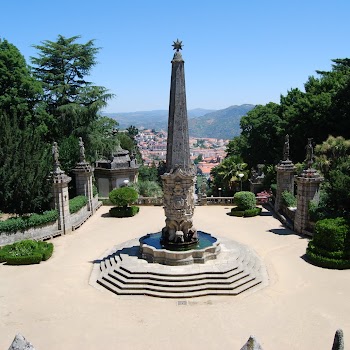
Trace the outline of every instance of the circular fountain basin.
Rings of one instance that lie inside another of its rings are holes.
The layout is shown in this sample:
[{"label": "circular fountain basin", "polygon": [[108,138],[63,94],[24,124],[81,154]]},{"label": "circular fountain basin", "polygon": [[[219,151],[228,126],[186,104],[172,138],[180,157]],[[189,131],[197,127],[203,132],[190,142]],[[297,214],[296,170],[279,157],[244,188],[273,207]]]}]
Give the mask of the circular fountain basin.
[{"label": "circular fountain basin", "polygon": [[198,230],[199,241],[196,246],[189,249],[185,247],[180,250],[170,250],[163,247],[160,241],[161,237],[161,233],[148,234],[140,238],[140,250],[142,258],[150,262],[173,266],[180,265],[188,265],[196,263],[202,264],[209,260],[216,259],[221,249],[219,240],[207,233]]}]

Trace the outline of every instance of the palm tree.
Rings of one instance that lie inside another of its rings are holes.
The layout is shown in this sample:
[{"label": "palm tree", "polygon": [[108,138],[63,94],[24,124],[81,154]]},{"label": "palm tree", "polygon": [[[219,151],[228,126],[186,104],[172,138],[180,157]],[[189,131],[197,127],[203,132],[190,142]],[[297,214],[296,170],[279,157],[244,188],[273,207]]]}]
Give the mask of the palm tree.
[{"label": "palm tree", "polygon": [[228,157],[224,159],[222,163],[212,169],[211,174],[213,176],[214,186],[217,188],[222,188],[224,193],[228,191],[231,192],[234,188],[235,183],[239,182],[241,179],[238,174],[243,174],[242,181],[247,180],[248,176],[247,163],[244,163],[242,159],[238,156],[234,155]]}]

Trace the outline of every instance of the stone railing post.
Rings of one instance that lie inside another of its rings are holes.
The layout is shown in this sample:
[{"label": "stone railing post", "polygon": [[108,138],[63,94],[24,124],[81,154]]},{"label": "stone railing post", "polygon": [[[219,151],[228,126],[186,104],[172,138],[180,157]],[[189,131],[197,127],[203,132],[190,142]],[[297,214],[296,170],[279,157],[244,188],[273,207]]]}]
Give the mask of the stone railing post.
[{"label": "stone railing post", "polygon": [[72,229],[69,207],[69,201],[68,184],[72,179],[66,175],[64,171],[60,169],[59,154],[59,148],[57,142],[53,142],[52,152],[54,163],[54,170],[52,173],[52,180],[53,182],[52,187],[53,201],[54,207],[58,212],[58,230],[61,230],[63,234],[68,234]]},{"label": "stone railing post", "polygon": [[75,176],[76,190],[76,194],[86,196],[88,201],[87,204],[87,210],[92,212],[92,214],[94,213],[93,198],[93,186],[92,182],[93,172],[91,165],[85,160],[85,150],[84,143],[81,137],[79,137],[80,159],[76,166],[73,170]]},{"label": "stone railing post", "polygon": [[72,230],[71,224],[69,206],[69,201],[68,184],[72,179],[62,171],[60,173],[53,173],[53,180],[52,191],[54,202],[54,206],[56,210],[57,208],[58,214],[58,229],[64,232],[62,234],[67,234]]},{"label": "stone railing post", "polygon": [[282,160],[276,167],[277,175],[277,185],[275,203],[274,210],[278,212],[281,208],[282,198],[282,192],[287,191],[294,194],[294,175],[296,168],[291,160]]},{"label": "stone railing post", "polygon": [[309,216],[309,202],[314,199],[315,199],[318,193],[321,182],[324,180],[316,170],[312,168],[314,158],[312,142],[312,138],[308,138],[308,143],[306,147],[306,159],[307,169],[304,169],[300,176],[296,177],[297,187],[297,209],[295,217],[294,228],[296,232],[303,234],[310,234],[306,229],[308,228],[310,219]]},{"label": "stone railing post", "polygon": [[296,178],[297,188],[297,209],[295,217],[294,228],[296,232],[304,234],[309,234],[306,230],[309,225],[309,221],[310,221],[308,209],[309,209],[309,202],[317,196],[321,182],[324,180],[320,175],[315,169],[308,169],[303,171],[301,175]]},{"label": "stone railing post", "polygon": [[76,194],[86,196],[88,200],[87,205],[87,210],[94,213],[93,201],[93,173],[91,165],[85,162],[79,162],[73,170],[75,176],[76,190]]}]

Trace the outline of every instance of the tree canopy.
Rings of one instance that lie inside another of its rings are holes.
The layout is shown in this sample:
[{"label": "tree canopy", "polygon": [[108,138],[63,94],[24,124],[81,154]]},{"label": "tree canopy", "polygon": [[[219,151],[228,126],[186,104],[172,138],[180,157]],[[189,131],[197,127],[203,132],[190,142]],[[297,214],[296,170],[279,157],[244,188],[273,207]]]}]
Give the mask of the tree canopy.
[{"label": "tree canopy", "polygon": [[350,139],[350,59],[334,59],[332,69],[328,71],[317,71],[318,76],[310,76],[305,84],[305,93],[298,89],[291,89],[285,96],[281,95],[279,104],[273,103],[257,106],[244,117],[243,116],[240,123],[242,131],[241,135],[232,140],[228,146],[228,155],[241,155],[250,167],[259,163],[272,164],[277,164],[282,156],[283,139],[286,134],[290,134],[290,157],[295,163],[304,161],[305,155],[305,146],[308,138],[313,138],[314,144],[319,144],[326,140],[328,135],[341,136]]},{"label": "tree canopy", "polygon": [[5,40],[0,40],[0,123],[1,127],[0,140],[0,210],[19,214],[37,211],[42,211],[48,208],[50,188],[46,180],[50,170],[50,147],[41,139],[46,130],[45,121],[45,114],[42,110],[39,100],[42,92],[40,84],[33,78],[23,56],[16,47]]},{"label": "tree canopy", "polygon": [[41,82],[44,92],[44,96],[43,100],[46,105],[46,111],[52,116],[50,128],[50,141],[54,140],[58,142],[62,139],[71,135],[77,137],[81,136],[88,143],[90,142],[89,137],[93,123],[99,118],[99,111],[106,106],[107,102],[113,95],[109,93],[107,89],[103,87],[94,85],[87,78],[91,72],[96,63],[96,55],[100,49],[95,47],[93,39],[84,44],[76,42],[81,36],[74,36],[69,38],[59,35],[56,41],[45,40],[39,45],[33,45],[38,51],[38,57],[31,57],[35,77]]}]

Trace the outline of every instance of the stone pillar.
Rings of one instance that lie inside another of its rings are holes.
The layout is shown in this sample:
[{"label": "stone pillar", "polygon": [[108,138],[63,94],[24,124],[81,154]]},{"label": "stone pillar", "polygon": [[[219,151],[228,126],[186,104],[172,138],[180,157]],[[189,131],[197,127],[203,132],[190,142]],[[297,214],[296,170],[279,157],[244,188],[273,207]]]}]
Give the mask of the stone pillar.
[{"label": "stone pillar", "polygon": [[87,209],[93,213],[94,213],[93,200],[93,183],[92,185],[93,173],[92,168],[90,164],[86,162],[79,162],[73,170],[75,176],[76,190],[76,194],[86,196],[88,200],[87,205]]},{"label": "stone pillar", "polygon": [[53,183],[52,192],[54,200],[54,206],[58,211],[58,229],[63,231],[63,235],[69,233],[72,229],[70,221],[69,200],[68,188],[68,184],[72,179],[63,172],[61,173],[53,173]]},{"label": "stone pillar", "polygon": [[72,230],[71,219],[70,221],[69,201],[68,184],[72,179],[66,175],[64,171],[60,169],[59,156],[59,151],[58,146],[56,142],[53,143],[52,151],[54,162],[54,170],[52,173],[52,179],[53,183],[52,187],[53,201],[54,207],[58,212],[58,229],[63,231],[63,235],[68,233]]},{"label": "stone pillar", "polygon": [[302,174],[296,178],[297,188],[297,208],[294,225],[294,228],[296,232],[304,234],[308,226],[309,222],[309,214],[308,210],[310,201],[317,197],[317,196],[321,182],[324,180],[320,175],[315,169],[307,169],[302,172]]},{"label": "stone pillar", "polygon": [[92,178],[93,172],[90,164],[86,162],[85,157],[85,150],[84,143],[81,136],[79,138],[80,160],[77,164],[73,171],[74,175],[75,173],[76,191],[77,195],[81,195],[86,196],[88,201],[87,206],[88,211],[94,212],[93,203],[93,195]]},{"label": "stone pillar", "polygon": [[288,191],[294,195],[294,175],[296,168],[291,160],[283,160],[276,166],[277,176],[277,186],[275,202],[275,211],[279,211],[281,209],[282,195],[283,191]]}]

